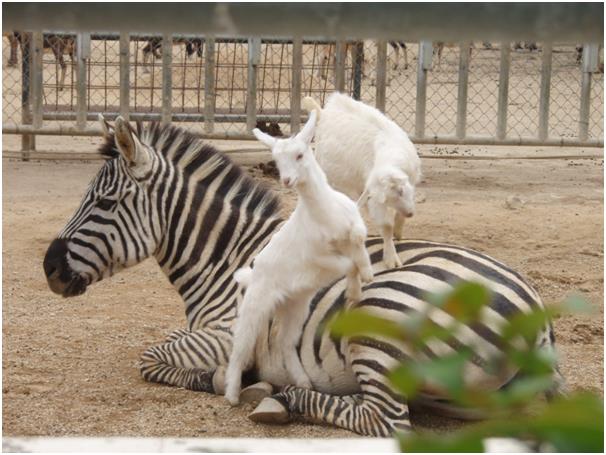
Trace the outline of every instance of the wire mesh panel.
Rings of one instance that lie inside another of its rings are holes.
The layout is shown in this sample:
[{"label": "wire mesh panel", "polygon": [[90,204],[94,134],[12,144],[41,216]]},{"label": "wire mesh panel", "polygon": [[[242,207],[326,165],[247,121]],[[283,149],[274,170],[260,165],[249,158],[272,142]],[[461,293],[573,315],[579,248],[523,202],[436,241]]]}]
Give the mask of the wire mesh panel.
[{"label": "wire mesh panel", "polygon": [[491,136],[495,133],[497,125],[498,90],[500,65],[499,60],[500,48],[488,42],[480,43],[475,42],[471,51],[469,69],[466,133],[468,135]]},{"label": "wire mesh panel", "polygon": [[433,67],[428,77],[426,132],[426,136],[435,136],[454,135],[456,123],[459,57],[459,44],[447,43],[434,43]]},{"label": "wire mesh panel", "polygon": [[604,56],[603,47],[601,47],[599,51],[598,66],[598,72],[593,73],[592,78],[592,83],[590,99],[590,107],[589,137],[595,139],[603,139],[604,133]]},{"label": "wire mesh panel", "polygon": [[555,44],[553,47],[552,60],[549,129],[549,136],[554,137],[573,138],[577,136],[579,131],[578,125],[579,119],[579,96],[581,89],[580,57],[574,45],[567,45]]},{"label": "wire mesh panel", "polygon": [[414,134],[415,124],[416,82],[418,59],[418,43],[414,43],[399,41],[390,41],[387,46],[386,103],[385,114],[400,126],[410,135]]},{"label": "wire mesh panel", "polygon": [[514,44],[514,49],[511,54],[511,63],[509,81],[508,126],[507,135],[513,137],[536,137],[538,129],[539,97],[540,90],[541,58],[540,52],[530,46],[522,48]]},{"label": "wire mesh panel", "polygon": [[22,76],[29,80],[29,74],[22,75],[22,68],[20,45],[18,39],[12,32],[3,33],[3,53],[3,102],[2,119],[3,123],[10,122],[21,123],[21,105],[22,83]]}]

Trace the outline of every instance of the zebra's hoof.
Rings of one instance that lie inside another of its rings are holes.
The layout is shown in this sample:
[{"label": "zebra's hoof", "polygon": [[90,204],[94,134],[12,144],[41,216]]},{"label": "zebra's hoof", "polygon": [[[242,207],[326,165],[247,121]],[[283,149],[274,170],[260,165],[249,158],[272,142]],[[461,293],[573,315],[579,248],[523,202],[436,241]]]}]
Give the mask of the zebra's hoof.
[{"label": "zebra's hoof", "polygon": [[254,422],[258,423],[273,424],[283,424],[289,422],[289,413],[279,401],[270,397],[265,397],[253,412],[248,415],[248,418]]},{"label": "zebra's hoof", "polygon": [[273,392],[273,388],[270,383],[264,382],[259,382],[243,389],[240,393],[239,399],[240,403],[258,403],[265,398],[271,396]]},{"label": "zebra's hoof", "polygon": [[212,384],[215,394],[220,395],[225,395],[225,382],[226,368],[222,366],[218,366],[213,376],[212,380]]}]

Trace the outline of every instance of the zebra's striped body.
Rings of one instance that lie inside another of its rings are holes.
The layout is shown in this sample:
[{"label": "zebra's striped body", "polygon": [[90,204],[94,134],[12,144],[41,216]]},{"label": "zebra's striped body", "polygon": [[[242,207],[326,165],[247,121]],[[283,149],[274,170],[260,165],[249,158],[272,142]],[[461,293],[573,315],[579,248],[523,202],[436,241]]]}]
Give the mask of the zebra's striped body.
[{"label": "zebra's striped body", "polygon": [[[218,366],[227,364],[231,343],[231,328],[236,316],[237,285],[232,278],[234,270],[250,263],[280,225],[276,197],[256,184],[222,154],[203,144],[199,138],[172,127],[153,125],[133,137],[141,139],[138,157],[150,155],[142,164],[123,159],[111,135],[102,151],[111,158],[95,178],[76,214],[49,248],[44,264],[51,289],[66,296],[82,294],[88,285],[153,255],[185,302],[188,327],[172,333],[163,344],[150,348],[142,355],[141,370],[144,379],[213,393],[212,377]],[[386,372],[409,354],[405,346],[386,340],[362,338],[337,340],[317,330],[337,311],[343,308],[345,282],[340,280],[315,294],[300,340],[297,353],[313,385],[314,391],[289,387],[280,348],[272,345],[277,323],[268,325],[256,347],[255,376],[277,386],[286,386],[275,397],[290,413],[311,421],[332,424],[366,435],[383,435],[410,427],[406,398],[394,393],[387,382]],[[460,247],[424,241],[404,241],[396,244],[403,267],[384,271],[381,259],[381,239],[367,240],[376,279],[364,288],[363,299],[357,304],[380,316],[396,320],[408,317],[425,308],[424,293],[443,291],[461,279],[483,282],[495,292],[490,308],[485,310],[482,323],[462,329],[451,344],[437,342],[425,349],[424,356],[440,356],[465,345],[472,347],[475,354],[464,372],[467,381],[482,388],[499,388],[513,378],[515,370],[499,377],[489,376],[480,368],[489,357],[499,352],[499,327],[510,315],[542,305],[539,296],[517,273],[485,255]],[[547,327],[539,341],[550,350],[553,346],[553,335]],[[426,399],[444,399],[439,390],[426,390]],[[450,316],[435,311],[435,322],[446,325]]]}]

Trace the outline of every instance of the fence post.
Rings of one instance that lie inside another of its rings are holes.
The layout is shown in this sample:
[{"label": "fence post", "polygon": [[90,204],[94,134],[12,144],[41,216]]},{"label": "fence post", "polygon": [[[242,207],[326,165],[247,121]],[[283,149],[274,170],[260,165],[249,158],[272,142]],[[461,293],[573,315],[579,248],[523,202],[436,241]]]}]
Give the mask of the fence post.
[{"label": "fence post", "polygon": [[257,85],[257,76],[261,53],[261,38],[249,38],[248,43],[248,78],[247,93],[246,114],[247,121],[246,125],[249,133],[255,128],[256,122],[256,107]]},{"label": "fence post", "polygon": [[205,41],[205,82],[204,105],[204,127],[205,133],[210,134],[214,131],[215,103],[215,38],[207,38]]},{"label": "fence post", "polygon": [[595,44],[589,44],[585,43],[583,46],[582,63],[582,81],[579,120],[579,140],[584,141],[588,140],[589,118],[590,99],[591,91],[592,73],[597,70],[598,52],[598,46]]},{"label": "fence post", "polygon": [[121,32],[120,35],[119,51],[120,79],[120,115],[127,121],[129,120],[130,94],[130,68],[129,64],[130,62],[130,37],[128,32]]},{"label": "fence post", "polygon": [[[335,87],[336,91],[340,92],[344,92],[345,88],[345,76],[346,46],[343,41],[337,41],[335,48]],[[330,63],[331,62],[327,63],[329,72],[330,67]]]},{"label": "fence post", "polygon": [[466,134],[466,121],[467,111],[468,89],[469,62],[470,52],[470,42],[464,42],[460,44],[459,73],[457,107],[456,130],[456,137],[460,139],[464,138]]},{"label": "fence post", "polygon": [[549,110],[552,63],[552,42],[544,42],[542,50],[542,62],[541,79],[540,94],[539,117],[539,129],[538,136],[540,140],[546,140],[548,136]]},{"label": "fence post", "polygon": [[42,32],[38,31],[32,34],[33,42],[33,50],[31,71],[32,75],[31,83],[32,91],[33,128],[41,128],[43,123],[43,108],[42,104],[43,99],[42,86],[43,82],[42,78],[43,52],[43,36]]},{"label": "fence post", "polygon": [[302,73],[302,38],[295,38],[293,41],[293,51],[292,74],[291,114],[291,134],[299,132],[301,117],[301,91],[302,87],[301,83]]},{"label": "fence post", "polygon": [[86,33],[77,33],[77,40],[76,58],[77,64],[77,81],[76,124],[77,130],[83,130],[86,128],[87,118],[87,84],[86,61],[90,56],[90,34]]},{"label": "fence post", "polygon": [[[30,87],[32,55],[32,38],[31,33],[21,32],[22,66],[21,76],[22,76],[21,98],[22,120],[22,124],[27,125],[32,123],[32,115],[30,103]],[[35,151],[35,136],[30,134],[24,134],[22,137],[22,161],[29,161],[30,151]]]},{"label": "fence post", "polygon": [[419,44],[419,51],[417,77],[416,107],[415,122],[415,138],[423,138],[425,134],[426,106],[427,71],[431,68],[433,52],[432,42],[428,41],[421,41]]},{"label": "fence post", "polygon": [[498,92],[497,123],[497,129],[496,133],[497,139],[505,139],[506,135],[507,127],[508,90],[509,84],[510,60],[510,42],[502,42],[500,45],[500,68]]},{"label": "fence post", "polygon": [[387,67],[387,41],[382,40],[377,42],[377,56],[376,79],[376,106],[381,112],[385,112],[386,106],[386,89]]},{"label": "fence post", "polygon": [[361,95],[361,89],[363,73],[364,53],[364,41],[356,41],[353,45],[352,59],[353,75],[353,98],[360,101]]},{"label": "fence post", "polygon": [[162,41],[162,106],[161,125],[168,125],[172,120],[172,35],[164,33]]}]

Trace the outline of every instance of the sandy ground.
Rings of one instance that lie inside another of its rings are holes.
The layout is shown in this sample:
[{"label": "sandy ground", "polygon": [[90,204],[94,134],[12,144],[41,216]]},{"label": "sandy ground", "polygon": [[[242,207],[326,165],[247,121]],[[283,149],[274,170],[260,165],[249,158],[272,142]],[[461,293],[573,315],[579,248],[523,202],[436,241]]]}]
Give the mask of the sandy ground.
[{"label": "sandy ground", "polygon": [[[264,437],[348,437],[356,435],[346,431],[300,423],[283,426],[259,426],[246,419],[248,408],[231,409],[222,397],[147,383],[140,378],[136,365],[140,352],[186,322],[180,299],[152,259],[89,289],[85,295],[69,300],[53,295],[47,287],[41,264],[47,246],[76,208],[89,181],[99,168],[101,162],[23,162],[3,159],[3,402],[3,436],[35,435],[220,437],[235,436]],[[598,158],[530,160],[523,156],[603,154],[604,150],[422,146],[419,152],[435,157],[423,159],[425,178],[419,189],[422,202],[406,230],[407,237],[457,243],[483,251],[519,270],[536,286],[546,303],[557,301],[578,290],[591,302],[595,314],[559,317],[555,322],[562,369],[572,388],[603,392],[603,160]],[[412,412],[412,422],[418,427],[448,430],[462,423],[427,413]],[[63,138],[42,138],[44,150],[65,150],[68,146]],[[248,165],[268,158],[266,154],[250,153],[234,157]],[[94,138],[79,138],[76,148],[93,149]],[[517,195],[524,203],[515,209],[507,208],[506,199]],[[285,214],[292,207],[293,195],[280,189],[285,205]],[[16,145],[18,138],[5,136],[4,148]],[[493,160],[466,158],[500,155],[511,159]]]}]

